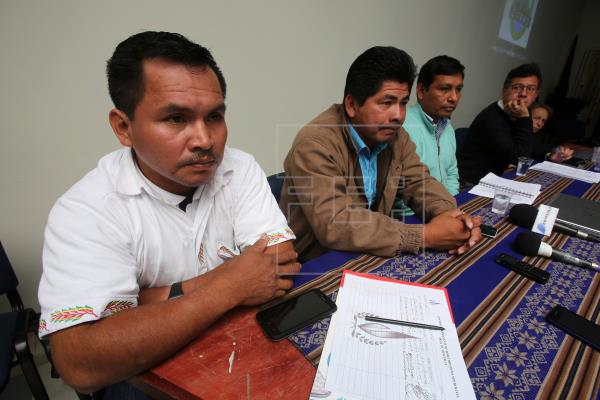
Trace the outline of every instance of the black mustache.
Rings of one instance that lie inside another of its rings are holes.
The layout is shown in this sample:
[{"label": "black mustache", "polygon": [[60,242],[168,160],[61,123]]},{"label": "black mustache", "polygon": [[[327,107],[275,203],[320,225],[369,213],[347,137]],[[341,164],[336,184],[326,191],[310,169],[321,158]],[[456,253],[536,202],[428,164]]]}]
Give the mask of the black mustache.
[{"label": "black mustache", "polygon": [[397,124],[395,123],[392,124],[381,125],[375,124],[353,124],[354,127],[377,128],[380,129],[397,129],[403,126],[402,122]]},{"label": "black mustache", "polygon": [[217,158],[212,149],[207,150],[201,150],[194,153],[187,159],[181,162],[180,166],[192,165],[197,163],[201,161],[204,162],[214,162]]}]

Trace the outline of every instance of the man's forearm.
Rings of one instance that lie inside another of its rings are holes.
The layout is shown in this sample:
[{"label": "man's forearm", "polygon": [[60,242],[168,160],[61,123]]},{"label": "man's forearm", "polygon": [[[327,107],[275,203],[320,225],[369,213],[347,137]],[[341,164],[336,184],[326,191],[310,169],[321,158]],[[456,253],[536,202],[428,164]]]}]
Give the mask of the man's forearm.
[{"label": "man's forearm", "polygon": [[88,393],[136,374],[155,365],[170,356],[193,339],[224,313],[236,305],[236,301],[228,285],[222,283],[217,279],[207,279],[204,285],[178,299],[143,305],[94,322],[79,325],[54,333],[50,337],[54,361],[63,379],[80,392]]},{"label": "man's forearm", "polygon": [[261,238],[240,255],[203,275],[184,282],[183,288],[184,296],[167,301],[169,287],[146,289],[137,308],[129,309],[101,320],[82,324],[56,332],[50,336],[55,363],[63,379],[80,392],[91,392],[107,385],[127,378],[151,367],[169,357],[196,337],[224,313],[238,305],[249,305],[260,304],[282,295],[291,287],[291,281],[280,278],[297,273],[300,268],[291,242],[285,242],[266,248],[267,238]]},{"label": "man's forearm", "polygon": [[381,213],[363,209],[340,212],[321,235],[315,230],[318,240],[332,250],[363,252],[383,257],[393,257],[400,251],[416,253],[422,241],[422,225],[405,224]]},{"label": "man's forearm", "polygon": [[[141,289],[138,295],[138,304],[141,305],[155,303],[163,301],[168,299],[170,292],[171,286],[160,286],[162,287],[157,287]],[[183,293],[188,293],[194,290],[198,287],[201,286],[203,281],[207,279],[206,275],[201,275],[182,282],[182,289]]]},{"label": "man's forearm", "polygon": [[533,145],[533,132],[532,123],[530,118],[520,118],[515,121],[515,128],[513,138],[513,159],[516,165],[516,159],[520,156],[531,156],[532,149]]},{"label": "man's forearm", "polygon": [[[166,300],[168,297],[170,292],[171,286],[163,286],[161,287],[146,288],[141,290],[138,296],[138,304],[140,305],[154,303]],[[205,274],[183,281],[182,284],[182,289],[183,293],[188,293],[203,285],[203,282],[207,280],[209,275]],[[293,242],[289,240],[269,247],[265,251],[266,254],[278,255],[287,251],[294,251]]]}]

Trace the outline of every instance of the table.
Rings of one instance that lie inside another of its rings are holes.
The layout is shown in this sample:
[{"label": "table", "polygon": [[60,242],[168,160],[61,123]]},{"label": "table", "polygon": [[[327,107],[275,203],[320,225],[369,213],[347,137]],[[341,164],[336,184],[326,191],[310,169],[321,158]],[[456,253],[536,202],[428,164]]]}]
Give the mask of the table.
[{"label": "table", "polygon": [[[389,259],[356,253],[330,252],[305,264],[302,273],[295,280],[295,287],[290,296],[317,286],[334,299],[342,272],[346,269],[445,287],[448,291],[464,357],[477,397],[483,399],[543,399],[556,398],[597,399],[600,391],[600,354],[545,322],[544,317],[555,304],[561,304],[596,322],[600,323],[600,275],[591,271],[537,257],[522,257],[511,249],[510,244],[522,229],[513,225],[504,217],[491,213],[491,199],[477,197],[462,192],[456,197],[463,210],[482,217],[485,223],[496,226],[498,233],[495,239],[484,239],[464,256],[452,256],[444,252],[426,251],[418,256],[404,255]],[[138,378],[136,384],[159,398],[197,399],[202,398],[266,398],[307,399],[322,347],[330,319],[324,320],[292,336],[289,341],[271,342],[262,334],[254,319],[255,309],[235,310],[221,320],[208,332],[168,361]],[[530,171],[516,180],[542,184],[542,193],[533,205],[544,203],[560,192],[600,201],[600,184],[593,185],[536,171]],[[539,285],[495,263],[494,259],[501,251],[516,256],[552,273],[548,284]],[[600,245],[555,233],[546,241],[551,245],[590,259],[600,260]],[[232,350],[237,350],[231,375],[227,370]],[[406,222],[418,222],[414,217],[408,217]],[[514,178],[513,173],[505,177]]]},{"label": "table", "polygon": [[230,311],[201,336],[166,362],[135,378],[129,382],[156,399],[263,399],[278,398],[307,399],[316,372],[315,368],[291,342],[284,340],[277,342],[269,341],[255,321],[256,308],[243,307]]}]

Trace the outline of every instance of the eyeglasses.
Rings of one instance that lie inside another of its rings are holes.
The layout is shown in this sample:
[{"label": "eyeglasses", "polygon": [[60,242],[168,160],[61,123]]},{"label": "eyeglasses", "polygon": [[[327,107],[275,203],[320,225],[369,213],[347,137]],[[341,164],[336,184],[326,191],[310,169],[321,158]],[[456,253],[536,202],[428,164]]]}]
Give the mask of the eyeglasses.
[{"label": "eyeglasses", "polygon": [[535,93],[538,89],[539,88],[535,85],[530,85],[526,86],[521,84],[513,84],[509,86],[512,91],[519,92],[523,91],[525,88],[528,93]]}]

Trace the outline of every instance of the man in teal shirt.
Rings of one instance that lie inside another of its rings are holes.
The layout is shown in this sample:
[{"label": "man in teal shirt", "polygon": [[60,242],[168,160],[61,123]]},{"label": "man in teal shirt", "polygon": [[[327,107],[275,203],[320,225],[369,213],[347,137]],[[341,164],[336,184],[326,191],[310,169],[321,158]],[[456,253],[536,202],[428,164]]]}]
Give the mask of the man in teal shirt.
[{"label": "man in teal shirt", "polygon": [[455,195],[459,192],[459,179],[456,155],[456,143],[454,130],[450,122],[450,117],[460,101],[464,78],[464,67],[457,59],[444,55],[432,58],[423,65],[418,75],[416,92],[418,104],[408,108],[405,121],[403,126],[416,146],[416,151],[422,161],[430,169],[430,174],[443,184],[450,194]]}]

